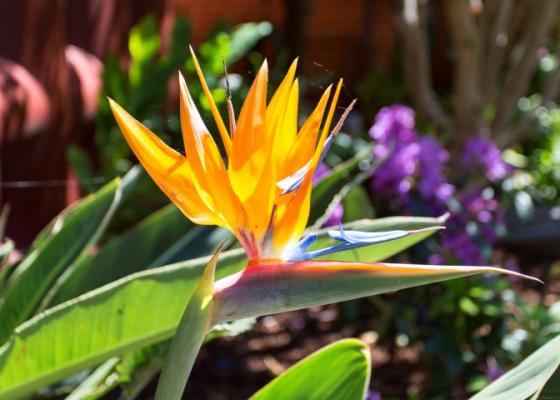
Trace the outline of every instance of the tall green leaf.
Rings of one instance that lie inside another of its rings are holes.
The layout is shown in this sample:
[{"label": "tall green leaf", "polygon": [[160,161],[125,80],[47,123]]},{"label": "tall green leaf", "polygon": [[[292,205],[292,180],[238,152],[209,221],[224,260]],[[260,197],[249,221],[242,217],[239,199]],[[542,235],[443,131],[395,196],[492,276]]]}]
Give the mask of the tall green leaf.
[{"label": "tall green leaf", "polygon": [[[469,400],[524,400],[534,395],[533,399],[541,398],[539,395],[543,389],[560,365],[560,336],[557,336],[537,350],[533,353],[517,366],[489,385]],[[560,388],[555,388],[556,395],[551,397],[544,397],[544,393],[541,399],[556,399],[560,393]],[[548,394],[553,394],[551,390]]]},{"label": "tall green leaf", "polygon": [[367,148],[357,154],[348,160],[340,164],[330,173],[319,181],[315,186],[312,192],[312,200],[309,221],[314,222],[322,216],[323,216],[333,198],[348,182],[352,172],[358,167],[360,163],[371,158],[372,154],[371,148]]},{"label": "tall green leaf", "polygon": [[193,226],[174,205],[169,205],[157,211],[131,229],[111,240],[103,246],[99,252],[82,257],[74,266],[74,271],[62,285],[52,299],[50,305],[55,305],[135,272],[139,272],[152,266],[160,266],[164,264],[154,265],[153,263],[160,255],[189,232]]},{"label": "tall green leaf", "polygon": [[[18,398],[43,386],[57,381],[82,369],[94,366],[109,358],[162,341],[171,337],[203,268],[208,262],[208,258],[201,258],[135,274],[66,302],[41,314],[17,328],[15,334],[6,345],[0,349],[0,399]],[[407,226],[407,218],[366,221],[348,225],[346,229],[365,228],[369,230],[388,230],[408,227],[414,229],[429,224],[434,225],[438,221],[410,219]],[[222,254],[218,265],[217,278],[223,278],[241,270],[245,264],[244,253],[239,249]],[[370,261],[378,261],[377,256],[393,253],[376,250],[379,246],[338,253],[337,259],[354,260],[356,255],[367,258],[366,249],[371,251]],[[356,283],[360,295],[368,295],[368,285],[373,285],[376,292],[381,292],[374,276],[365,281],[361,275]],[[409,246],[411,236],[395,241],[402,245],[392,245],[392,250],[397,251]],[[328,302],[329,294],[325,292],[316,297],[316,304]],[[395,285],[385,280],[386,290],[396,290]],[[323,232],[317,241],[328,242]],[[297,299],[292,299],[291,307],[298,308]],[[345,286],[351,296],[353,290],[351,286]],[[306,295],[306,302],[316,289]]]},{"label": "tall green leaf", "polygon": [[369,350],[364,342],[354,339],[345,339],[327,346],[314,353],[302,360],[273,380],[252,396],[250,400],[302,399],[311,400],[337,399],[354,400],[361,400],[365,398],[370,379],[371,362]]},{"label": "tall green leaf", "polygon": [[39,307],[42,300],[51,287],[70,265],[94,243],[99,238],[120,201],[122,193],[119,180],[117,179],[103,187],[100,191],[87,197],[59,215],[53,224],[49,234],[44,236],[41,241],[36,243],[29,254],[22,260],[10,277],[0,310],[0,343],[4,343],[15,327],[33,315]]},{"label": "tall green leaf", "polygon": [[221,249],[219,248],[204,270],[195,288],[173,338],[156,390],[155,400],[181,400],[189,376],[205,337],[212,323],[214,278],[216,266]]}]

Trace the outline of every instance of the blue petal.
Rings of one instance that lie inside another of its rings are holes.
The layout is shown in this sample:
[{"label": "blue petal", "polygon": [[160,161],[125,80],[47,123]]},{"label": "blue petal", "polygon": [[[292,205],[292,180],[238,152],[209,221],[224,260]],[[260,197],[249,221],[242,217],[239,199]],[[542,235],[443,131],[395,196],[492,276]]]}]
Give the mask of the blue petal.
[{"label": "blue petal", "polygon": [[298,243],[296,246],[289,250],[289,254],[285,255],[286,259],[293,261],[299,261],[308,259],[306,255],[307,249],[314,243],[317,238],[317,233],[311,233],[305,235]]},{"label": "blue petal", "polygon": [[389,235],[402,235],[406,236],[410,232],[405,230],[399,230],[376,232],[348,231],[343,230],[343,226],[339,226],[339,230],[329,230],[327,233],[331,238],[341,242],[354,243],[368,243],[372,244],[377,242],[379,238],[383,238]]},{"label": "blue petal", "polygon": [[[310,163],[308,162],[301,168],[293,174],[277,182],[277,186],[282,190],[282,194],[286,194],[291,192],[299,188],[305,177],[310,167]],[[330,135],[325,141],[322,149],[321,154],[320,162],[322,162],[331,146],[333,141],[333,135]]]},{"label": "blue petal", "polygon": [[[402,238],[406,236],[426,230],[425,229],[409,231],[405,230],[398,230],[378,232],[344,231],[341,225],[338,230],[330,230],[327,233],[331,238],[339,242],[328,247],[322,249],[311,251],[306,251],[309,247],[317,238],[317,234],[305,236],[298,244],[289,258],[292,261],[303,261],[334,253],[341,251],[377,244]],[[439,227],[428,228],[429,230],[438,229]]]}]

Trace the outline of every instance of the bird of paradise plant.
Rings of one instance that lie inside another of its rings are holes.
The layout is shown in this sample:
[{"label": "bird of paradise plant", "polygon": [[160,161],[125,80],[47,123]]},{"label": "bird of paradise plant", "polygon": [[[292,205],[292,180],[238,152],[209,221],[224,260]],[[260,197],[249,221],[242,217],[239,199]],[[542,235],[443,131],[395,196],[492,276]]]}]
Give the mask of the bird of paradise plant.
[{"label": "bird of paradise plant", "polygon": [[[194,64],[223,145],[225,158],[206,126],[191,96],[185,79],[179,74],[180,94],[180,118],[185,150],[185,156],[170,148],[146,127],[136,120],[114,101],[109,100],[111,108],[125,138],[144,168],[161,189],[193,223],[224,227],[233,233],[245,250],[248,260],[246,268],[237,274],[218,281],[207,294],[212,298],[212,311],[207,324],[338,301],[387,291],[388,283],[393,290],[484,272],[515,273],[492,267],[440,266],[337,261],[331,259],[338,251],[383,243],[426,232],[426,230],[394,230],[382,232],[345,231],[341,228],[327,232],[335,244],[312,250],[317,235],[305,232],[310,209],[313,174],[339,130],[350,107],[346,111],[339,122],[333,126],[333,120],[343,80],[326,89],[306,121],[298,128],[299,83],[295,76],[297,65],[295,60],[271,99],[267,101],[268,62],[262,63],[236,121],[230,106],[230,120],[227,127],[213,99],[195,55],[191,48]],[[426,228],[433,232],[441,227]]]}]

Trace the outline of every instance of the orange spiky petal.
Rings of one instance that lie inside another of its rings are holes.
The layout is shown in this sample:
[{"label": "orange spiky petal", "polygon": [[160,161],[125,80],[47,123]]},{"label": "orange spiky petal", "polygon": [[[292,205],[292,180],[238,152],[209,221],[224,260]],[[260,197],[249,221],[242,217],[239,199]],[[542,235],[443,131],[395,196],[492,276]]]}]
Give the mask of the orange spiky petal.
[{"label": "orange spiky petal", "polygon": [[187,217],[196,223],[201,224],[224,226],[225,222],[214,213],[202,199],[200,194],[193,182],[193,172],[186,158],[169,147],[151,131],[131,116],[119,105],[111,99],[108,99],[115,118],[123,134],[133,151],[148,173],[156,183]]},{"label": "orange spiky petal", "polygon": [[232,231],[244,222],[244,211],[239,201],[233,192],[224,163],[216,144],[205,125],[189,92],[183,76],[179,73],[180,91],[180,112],[181,126],[186,154],[194,173],[194,182],[201,192],[207,194],[205,199],[218,214],[225,220]]},{"label": "orange spiky petal", "polygon": [[195,53],[191,46],[189,44],[189,48],[194,64],[195,68],[203,89],[203,91],[210,107],[213,116],[217,126],[224,145],[225,150],[228,157],[232,156],[231,155],[231,149],[232,143],[231,138],[224,123],[220,113],[215,103],[209,88],[207,84]]}]

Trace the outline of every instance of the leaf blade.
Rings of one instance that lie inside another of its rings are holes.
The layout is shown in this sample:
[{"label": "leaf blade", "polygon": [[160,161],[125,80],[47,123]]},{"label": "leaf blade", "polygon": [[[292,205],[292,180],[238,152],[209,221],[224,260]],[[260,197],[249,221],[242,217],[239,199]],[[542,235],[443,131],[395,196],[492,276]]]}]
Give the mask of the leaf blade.
[{"label": "leaf blade", "polygon": [[[171,338],[194,287],[194,280],[198,278],[209,259],[205,257],[134,274],[78,297],[51,309],[18,327],[16,334],[0,351],[0,399],[17,398],[87,367],[92,367],[109,358]],[[362,221],[347,225],[346,229],[387,230],[405,228],[420,228],[434,225],[434,219],[392,219]],[[216,273],[219,279],[240,271],[246,263],[242,249],[223,253]],[[360,257],[367,257],[364,248],[358,253],[354,250],[338,253],[338,257],[352,261],[357,253]],[[101,337],[82,338],[85,330],[92,330],[92,336],[98,335],[97,330],[104,332]],[[64,351],[52,346],[53,342],[67,344]],[[44,349],[55,352],[57,359],[52,359]],[[326,240],[324,231],[319,237],[318,241]],[[376,250],[372,256],[372,260],[380,254]]]},{"label": "leaf blade", "polygon": [[519,276],[520,274],[498,268],[488,267],[435,266],[425,265],[370,263],[316,261],[306,261],[295,263],[260,266],[250,266],[234,276],[230,276],[216,283],[215,307],[220,310],[217,322],[226,322],[241,318],[255,317],[287,311],[344,301],[391,292],[412,287],[483,273],[502,273]]},{"label": "leaf blade", "polygon": [[33,315],[40,306],[42,300],[56,281],[73,262],[90,247],[94,244],[101,234],[118,204],[121,197],[121,187],[118,179],[108,184],[95,194],[89,196],[74,205],[71,209],[63,211],[57,221],[53,226],[54,231],[34,248],[22,261],[10,277],[3,301],[0,307],[0,343],[4,343],[15,327]]},{"label": "leaf blade", "polygon": [[536,393],[540,392],[560,365],[560,335],[544,345],[533,353],[517,366],[476,394],[469,400],[523,400]]},{"label": "leaf blade", "polygon": [[221,251],[221,245],[204,270],[190,299],[173,339],[156,389],[155,400],[181,400],[189,376],[199,351],[212,322],[214,279],[217,261]]},{"label": "leaf blade", "polygon": [[356,339],[345,339],[334,343],[319,350],[299,362],[269,383],[251,397],[250,400],[272,400],[281,398],[317,400],[338,398],[359,400],[365,397],[370,378],[371,362],[369,350],[364,343]]}]

